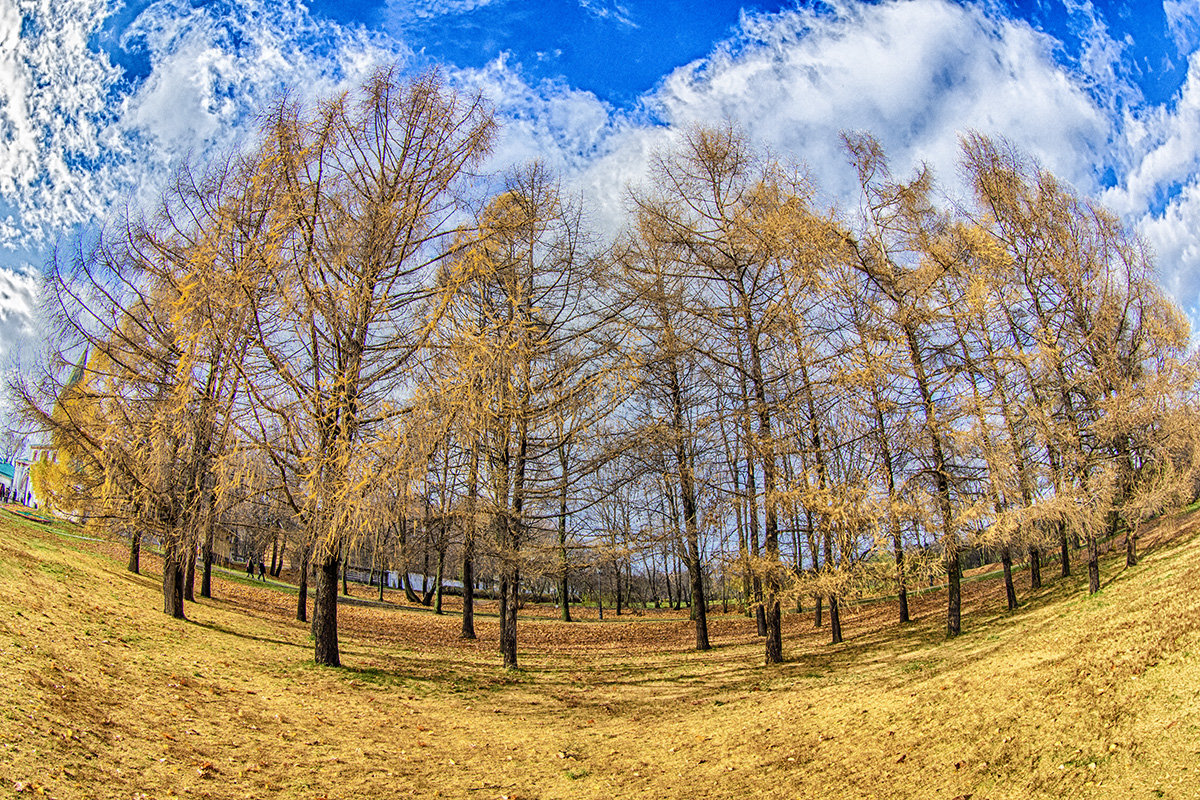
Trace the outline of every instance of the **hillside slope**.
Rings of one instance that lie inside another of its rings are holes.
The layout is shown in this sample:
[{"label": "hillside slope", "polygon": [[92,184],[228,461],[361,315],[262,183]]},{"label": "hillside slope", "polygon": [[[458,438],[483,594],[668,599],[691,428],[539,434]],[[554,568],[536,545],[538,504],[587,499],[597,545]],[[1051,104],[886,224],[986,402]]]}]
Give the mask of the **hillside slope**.
[{"label": "hillside slope", "polygon": [[3,514],[0,527],[0,792],[58,797],[427,797],[546,798],[591,797],[922,798],[1200,798],[1200,515],[1174,517],[1146,534],[1146,557],[1135,569],[1106,561],[1103,591],[1089,599],[1076,578],[1056,579],[1013,614],[1003,613],[1003,588],[992,580],[970,584],[963,636],[944,640],[941,593],[920,598],[917,624],[899,628],[889,603],[866,606],[848,615],[846,643],[830,647],[808,614],[786,616],[784,665],[766,669],[752,623],[738,615],[713,615],[714,652],[693,654],[688,620],[664,613],[565,624],[531,615],[520,623],[522,671],[506,675],[497,666],[495,623],[484,607],[476,643],[457,640],[458,617],[368,604],[342,606],[344,669],[315,668],[306,626],[291,619],[295,595],[225,576],[214,582],[217,599],[188,606],[189,622],[162,615],[157,575],[129,575],[115,546],[75,538],[72,532]]}]

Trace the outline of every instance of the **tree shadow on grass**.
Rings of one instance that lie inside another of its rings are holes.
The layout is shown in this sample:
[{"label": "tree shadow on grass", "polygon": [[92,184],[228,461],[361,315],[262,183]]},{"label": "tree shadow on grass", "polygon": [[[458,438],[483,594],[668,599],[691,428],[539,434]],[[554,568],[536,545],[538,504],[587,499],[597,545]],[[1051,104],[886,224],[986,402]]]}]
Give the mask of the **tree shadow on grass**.
[{"label": "tree shadow on grass", "polygon": [[263,636],[234,629],[212,622],[189,620],[193,625],[219,633],[244,639],[296,648],[306,648],[306,644],[267,636]]}]

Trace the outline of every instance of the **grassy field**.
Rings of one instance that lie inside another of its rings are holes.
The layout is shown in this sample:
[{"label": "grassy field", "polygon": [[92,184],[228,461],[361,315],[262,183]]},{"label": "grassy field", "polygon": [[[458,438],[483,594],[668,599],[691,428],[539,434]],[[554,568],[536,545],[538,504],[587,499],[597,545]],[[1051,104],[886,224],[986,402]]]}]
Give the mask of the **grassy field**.
[{"label": "grassy field", "polygon": [[891,603],[861,605],[845,618],[846,643],[831,647],[809,614],[785,616],[785,665],[765,669],[750,619],[714,613],[711,653],[694,654],[688,620],[665,612],[562,624],[532,608],[518,630],[523,670],[508,675],[498,667],[496,609],[483,606],[476,643],[457,640],[459,618],[389,605],[347,604],[339,609],[344,668],[315,668],[307,626],[292,620],[295,594],[223,574],[214,583],[215,600],[188,605],[189,622],[163,616],[157,576],[127,574],[120,548],[2,512],[0,533],[0,794],[65,798],[386,798],[390,797],[543,798],[683,797],[794,798],[1200,798],[1200,515],[1170,518],[1149,533],[1143,563],[1127,571],[1115,557],[1104,565],[1102,592],[1087,598],[1079,578],[1053,579],[1033,597],[1021,572],[1022,608],[1005,614],[1002,585],[991,579],[965,584],[964,635],[945,641],[942,592],[919,597],[916,623],[900,629]]}]

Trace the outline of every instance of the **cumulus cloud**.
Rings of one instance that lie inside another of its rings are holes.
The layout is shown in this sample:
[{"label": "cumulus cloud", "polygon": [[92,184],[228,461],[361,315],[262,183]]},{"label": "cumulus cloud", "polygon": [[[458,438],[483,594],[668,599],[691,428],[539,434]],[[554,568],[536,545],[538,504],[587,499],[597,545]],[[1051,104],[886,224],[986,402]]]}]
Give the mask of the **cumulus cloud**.
[{"label": "cumulus cloud", "polygon": [[[16,271],[0,270],[0,323],[7,324],[14,321],[27,332],[31,329],[29,309],[36,305],[39,295],[40,277],[31,270]],[[0,334],[0,339],[8,338]]]},{"label": "cumulus cloud", "polygon": [[503,56],[483,69],[456,73],[457,79],[493,98],[504,125],[493,164],[501,165],[539,157],[563,172],[584,191],[602,226],[613,227],[620,221],[627,185],[642,180],[652,152],[668,144],[680,129],[691,124],[731,121],[778,154],[804,162],[835,202],[854,200],[854,178],[839,144],[842,130],[867,130],[880,137],[900,173],[923,161],[932,165],[946,184],[955,183],[959,133],[972,129],[1008,138],[1058,174],[1089,192],[1094,191],[1113,137],[1112,115],[1094,99],[1104,81],[1119,89],[1102,29],[1092,25],[1093,54],[1084,66],[1072,71],[1055,60],[1056,42],[1021,22],[995,16],[982,6],[957,4],[941,0],[909,0],[871,4],[849,3],[742,17],[737,34],[707,57],[674,70],[632,111],[617,111],[590,94],[554,81],[530,83]]},{"label": "cumulus cloud", "polygon": [[1200,47],[1200,8],[1194,0],[1164,0],[1163,7],[1168,26],[1168,30],[1180,52],[1190,52]]},{"label": "cumulus cloud", "polygon": [[612,133],[614,110],[590,92],[575,89],[560,81],[527,82],[518,69],[509,64],[506,56],[502,56],[480,69],[453,71],[450,76],[460,88],[481,93],[490,100],[501,123],[500,136],[490,163],[494,169],[538,158],[563,173],[574,173],[595,159]]},{"label": "cumulus cloud", "polygon": [[538,159],[559,173],[567,186],[581,194],[597,228],[614,233],[623,222],[625,186],[642,178],[651,151],[671,135],[666,127],[649,125],[644,113],[618,110],[588,91],[576,89],[561,81],[527,81],[518,65],[511,65],[504,55],[478,70],[454,70],[450,76],[461,89],[480,92],[492,102],[500,125],[499,138],[485,169],[495,172]]},{"label": "cumulus cloud", "polygon": [[240,141],[263,105],[287,87],[317,93],[356,79],[381,62],[398,59],[401,49],[362,30],[350,30],[314,20],[301,0],[257,0],[196,5],[185,0],[158,0],[144,9],[123,35],[121,46],[144,52],[151,66],[147,78],[131,85],[106,54],[90,45],[113,6],[102,0],[0,0],[0,203],[14,218],[0,229],[0,246],[42,244],[72,226],[98,218],[134,188],[150,196],[172,167],[189,154],[199,158]]},{"label": "cumulus cloud", "polygon": [[[49,246],[55,238],[80,226],[98,224],[113,211],[131,202],[136,207],[151,202],[176,165],[189,156],[199,161],[244,141],[259,110],[284,89],[319,95],[360,79],[376,66],[405,57],[403,47],[359,29],[348,29],[313,19],[302,0],[256,0],[194,4],[185,0],[157,0],[144,9],[124,33],[120,46],[143,52],[150,65],[146,79],[132,83],[95,44],[102,24],[117,4],[99,0],[0,0],[0,249],[26,254]],[[34,332],[21,321],[33,318],[32,293],[23,289],[32,275],[17,256],[0,260],[0,333],[8,343]]]},{"label": "cumulus cloud", "polygon": [[982,7],[932,0],[873,4],[838,4],[830,12],[807,9],[744,19],[740,35],[708,59],[676,71],[665,80],[654,99],[661,117],[674,125],[731,118],[778,151],[803,158],[825,186],[842,196],[850,189],[838,138],[839,130],[868,130],[879,137],[899,169],[922,161],[932,164],[943,179],[953,180],[959,133],[969,129],[1005,136],[1072,181],[1091,183],[1101,150],[1110,136],[1109,122],[1079,81],[1054,60],[1053,42],[1024,23],[992,16]]},{"label": "cumulus cloud", "polygon": [[[257,0],[247,3],[218,3],[196,6],[186,0],[159,0],[145,9],[123,35],[122,46],[146,51],[152,67],[147,78],[125,98],[115,130],[131,154],[148,160],[136,168],[161,174],[187,155],[202,160],[211,153],[244,144],[257,114],[285,90],[316,97],[362,79],[373,67],[402,58],[398,46],[364,31],[347,29],[314,19],[300,0]],[[160,181],[149,181],[148,186],[157,187]]]},{"label": "cumulus cloud", "polygon": [[[1088,193],[1094,191],[1113,137],[1112,116],[1094,97],[1102,82],[1119,83],[1106,56],[1094,52],[1088,68],[1066,69],[1055,57],[1056,42],[1023,23],[995,16],[984,7],[936,0],[911,0],[873,4],[852,3],[742,17],[737,34],[707,57],[674,70],[632,111],[615,110],[592,95],[554,81],[527,83],[518,66],[501,57],[483,69],[456,73],[456,79],[491,96],[504,123],[493,166],[539,157],[558,169],[585,193],[599,223],[611,229],[620,223],[627,185],[641,181],[653,152],[669,144],[685,125],[730,120],[778,154],[804,162],[835,203],[855,200],[854,179],[840,146],[841,130],[868,130],[880,138],[901,173],[921,162],[929,162],[947,185],[955,183],[959,133],[972,129],[1006,137]],[[1099,49],[1106,33],[1095,27],[1091,38]]]},{"label": "cumulus cloud", "polygon": [[104,131],[114,118],[113,97],[119,78],[118,70],[102,55],[90,49],[88,41],[111,8],[104,0],[41,0],[22,2],[0,0],[0,197],[16,219],[0,228],[0,244],[9,249],[44,239],[62,226],[76,223],[103,209],[112,185],[112,169],[104,150]]},{"label": "cumulus cloud", "polygon": [[1161,205],[1164,193],[1170,193],[1172,188],[1195,174],[1200,164],[1200,51],[1190,56],[1187,79],[1171,105],[1156,106],[1128,113],[1122,128],[1122,156],[1126,161],[1121,184],[1105,194],[1105,201],[1120,213],[1128,215],[1154,205]]},{"label": "cumulus cloud", "polygon": [[39,340],[40,325],[35,313],[40,293],[40,275],[28,268],[16,270],[0,268],[0,368],[9,365],[27,343]]},{"label": "cumulus cloud", "polygon": [[[995,17],[982,7],[935,0],[871,4],[850,3],[743,17],[738,34],[706,58],[673,71],[645,100],[643,112],[617,112],[591,94],[552,80],[530,84],[504,57],[479,70],[451,71],[453,79],[493,96],[505,125],[494,161],[496,165],[540,157],[582,181],[611,212],[618,208],[624,182],[638,177],[649,154],[673,129],[698,121],[733,120],[779,152],[804,160],[837,195],[850,189],[837,134],[844,129],[867,129],[882,137],[898,166],[927,160],[952,177],[958,133],[968,127],[1005,134],[1071,180],[1087,182],[1109,133],[1106,118],[1077,79],[1054,62],[1052,41],[1021,23]],[[258,0],[194,5],[186,0],[157,0],[124,33],[122,46],[143,51],[150,62],[149,75],[130,91],[119,95],[114,68],[85,42],[107,10],[100,0],[63,0],[75,4],[65,15],[80,20],[70,44],[45,43],[89,65],[49,82],[48,91],[33,92],[30,80],[9,82],[14,133],[5,138],[23,177],[0,176],[4,199],[20,198],[15,229],[27,231],[36,212],[60,226],[84,218],[134,185],[152,193],[162,175],[184,154],[202,157],[243,137],[257,109],[287,85],[320,91],[397,55],[400,45],[312,18],[302,0]],[[57,182],[71,158],[71,147],[45,148],[46,135],[24,121],[36,95],[77,121],[74,150],[105,162],[102,169],[79,170],[79,188]],[[29,189],[34,180],[56,188],[62,208],[35,212]],[[443,0],[427,13],[453,13],[476,7],[486,0]],[[56,170],[34,154],[65,151]],[[0,65],[12,73],[30,58],[28,54]],[[622,10],[623,5],[589,1],[589,7]],[[16,13],[12,5],[0,5],[0,15]],[[47,21],[51,0],[42,0]]]},{"label": "cumulus cloud", "polygon": [[1183,86],[1170,103],[1128,113],[1122,126],[1121,151],[1121,181],[1101,197],[1105,203],[1136,225],[1157,253],[1163,285],[1195,320],[1200,319],[1200,228],[1200,51],[1190,55],[1187,77]]},{"label": "cumulus cloud", "polygon": [[[503,125],[491,168],[541,157],[584,191],[603,226],[618,224],[627,183],[640,181],[652,154],[687,124],[731,120],[778,154],[803,161],[835,202],[853,201],[853,178],[840,147],[840,131],[865,129],[879,136],[900,174],[921,161],[930,163],[944,183],[954,184],[959,132],[970,129],[1004,136],[1088,194],[1099,190],[1098,175],[1112,167],[1119,180],[1103,198],[1129,219],[1138,220],[1165,260],[1200,269],[1193,232],[1200,217],[1200,183],[1195,179],[1200,142],[1200,56],[1192,56],[1187,84],[1170,107],[1144,109],[1118,68],[1125,44],[1113,39],[1088,1],[1070,6],[1083,50],[1064,59],[1060,42],[996,11],[998,4],[913,0],[832,3],[742,17],[735,34],[706,57],[668,73],[637,109],[618,109],[562,81],[531,81],[505,56],[478,70],[445,70],[452,83],[490,96]],[[131,196],[150,199],[175,164],[187,154],[199,160],[244,139],[260,107],[285,88],[318,95],[356,81],[381,62],[412,61],[408,47],[381,35],[312,17],[304,0],[223,0],[199,5],[188,0],[156,0],[125,30],[120,46],[144,55],[150,71],[131,85],[103,53],[88,45],[117,0],[0,0],[0,246],[29,248]],[[384,11],[412,20],[466,12],[501,0],[389,0]],[[1200,17],[1191,1],[1168,0],[1163,4],[1173,37],[1194,47],[1200,40]],[[579,0],[587,9],[619,21],[632,19],[619,0]],[[1169,284],[1196,297],[1181,266]]]},{"label": "cumulus cloud", "polygon": [[1158,215],[1144,215],[1138,225],[1138,229],[1155,250],[1158,258],[1160,284],[1184,309],[1193,320],[1200,318],[1200,242],[1195,234],[1200,228],[1200,179],[1193,178],[1181,190],[1176,198]]}]

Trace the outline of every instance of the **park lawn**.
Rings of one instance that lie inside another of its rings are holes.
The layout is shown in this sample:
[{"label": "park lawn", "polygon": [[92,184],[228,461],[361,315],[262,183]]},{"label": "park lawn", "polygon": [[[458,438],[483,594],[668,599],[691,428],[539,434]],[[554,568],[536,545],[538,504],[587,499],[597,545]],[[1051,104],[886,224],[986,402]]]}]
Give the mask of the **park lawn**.
[{"label": "park lawn", "polygon": [[343,668],[316,667],[307,626],[294,620],[295,594],[221,573],[214,582],[215,599],[188,605],[186,623],[164,616],[155,557],[144,558],[145,576],[126,573],[120,545],[79,539],[76,529],[0,514],[0,794],[65,798],[384,798],[391,797],[550,798],[676,797],[801,798],[1200,798],[1200,515],[1177,515],[1146,531],[1144,560],[1129,570],[1115,553],[1104,562],[1102,592],[1087,598],[1085,564],[1064,580],[1051,565],[1043,591],[1029,597],[1026,572],[1020,573],[1022,608],[1007,614],[998,580],[964,583],[964,634],[944,639],[944,592],[925,593],[913,603],[918,622],[900,628],[893,603],[864,604],[845,612],[845,643],[829,646],[827,628],[814,629],[811,612],[785,615],[785,664],[767,668],[751,619],[716,609],[711,618],[712,652],[696,653],[686,612],[656,611],[598,621],[590,608],[579,623],[556,622],[551,609],[529,608],[518,629],[521,670],[500,670],[494,605],[482,604],[474,643],[458,640],[459,618],[387,603],[346,603],[339,608]]}]

